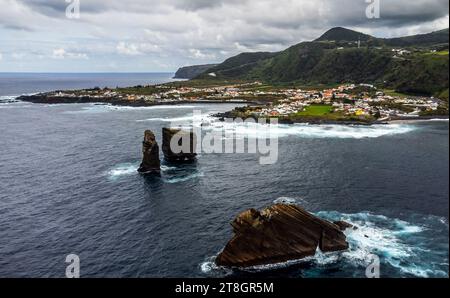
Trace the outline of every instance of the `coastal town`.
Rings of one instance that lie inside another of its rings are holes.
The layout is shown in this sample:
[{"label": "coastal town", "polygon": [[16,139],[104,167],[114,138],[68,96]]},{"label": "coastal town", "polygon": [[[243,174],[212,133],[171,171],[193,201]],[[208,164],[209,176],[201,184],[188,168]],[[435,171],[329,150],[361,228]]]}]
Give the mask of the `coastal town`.
[{"label": "coastal town", "polygon": [[246,118],[277,117],[301,122],[312,120],[345,121],[368,122],[395,119],[411,119],[430,116],[448,116],[448,105],[447,101],[432,97],[416,96],[410,96],[390,90],[379,89],[375,85],[367,84],[344,84],[330,88],[322,89],[316,88],[276,87],[257,82],[234,84],[219,86],[190,86],[189,84],[173,83],[150,86],[139,86],[127,88],[96,88],[87,90],[67,91],[58,91],[20,98],[20,100],[50,103],[67,103],[88,102],[118,105],[145,106],[171,104],[196,103],[240,103],[248,105],[225,114],[225,116]]}]

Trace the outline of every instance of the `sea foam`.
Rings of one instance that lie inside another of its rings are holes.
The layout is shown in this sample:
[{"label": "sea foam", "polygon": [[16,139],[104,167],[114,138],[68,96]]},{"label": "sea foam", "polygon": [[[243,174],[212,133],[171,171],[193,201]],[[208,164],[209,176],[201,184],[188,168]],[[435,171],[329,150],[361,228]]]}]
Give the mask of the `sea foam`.
[{"label": "sea foam", "polygon": [[293,136],[304,138],[327,138],[350,139],[378,138],[385,136],[409,133],[417,129],[414,125],[398,124],[376,125],[368,126],[346,125],[314,125],[302,124],[286,125],[280,124],[271,126],[270,130],[260,124],[246,125],[247,124],[219,123],[215,122],[206,129],[218,131],[227,131],[234,134],[238,137],[258,138],[267,136],[269,131],[271,137],[283,138]]},{"label": "sea foam", "polygon": [[[199,178],[204,177],[204,173],[195,169],[191,170],[172,166],[161,165],[162,181],[168,184],[175,184],[185,182]],[[110,180],[115,181],[125,176],[138,175],[137,171],[139,167],[139,163],[124,163],[118,165],[114,168],[105,173]]]},{"label": "sea foam", "polygon": [[195,106],[189,105],[169,105],[147,106],[142,107],[122,106],[118,106],[106,104],[89,104],[88,106],[81,109],[77,111],[70,111],[65,113],[71,114],[90,113],[96,113],[119,112],[134,111],[159,110],[163,110],[184,109],[191,109],[200,108]]},{"label": "sea foam", "polygon": [[[350,247],[347,252],[323,253],[318,249],[315,256],[281,263],[240,269],[249,273],[287,268],[296,265],[307,264],[304,274],[308,277],[310,272],[320,268],[327,269],[335,264],[352,267],[354,272],[361,272],[358,276],[364,277],[365,269],[369,264],[372,255],[380,256],[381,263],[381,274],[383,274],[383,266],[388,265],[398,270],[401,274],[424,278],[433,277],[448,277],[448,254],[445,260],[423,244],[428,242],[423,233],[427,231],[427,227],[410,223],[402,220],[389,218],[382,215],[377,215],[367,212],[352,214],[345,214],[337,212],[317,212],[317,216],[331,221],[344,220],[358,229],[347,229],[345,233]],[[207,260],[200,265],[203,274],[211,276],[219,275],[226,269],[216,266],[214,262],[215,256]],[[441,224],[448,232],[448,225],[446,220],[435,217],[428,219]],[[292,203],[291,199],[281,198],[277,202],[286,201]]]}]

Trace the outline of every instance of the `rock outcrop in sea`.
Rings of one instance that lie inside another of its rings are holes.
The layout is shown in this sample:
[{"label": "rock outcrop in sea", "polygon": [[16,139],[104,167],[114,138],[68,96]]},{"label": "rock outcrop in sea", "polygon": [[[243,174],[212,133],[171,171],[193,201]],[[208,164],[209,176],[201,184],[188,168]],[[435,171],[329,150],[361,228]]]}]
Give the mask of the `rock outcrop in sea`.
[{"label": "rock outcrop in sea", "polygon": [[[197,140],[195,133],[190,131],[186,131],[179,129],[167,128],[163,128],[163,143],[162,148],[166,161],[175,163],[186,162],[191,162],[195,161],[197,156],[196,152]],[[174,143],[172,148],[172,140]]]},{"label": "rock outcrop in sea", "polygon": [[264,265],[276,264],[294,260],[298,260],[315,255],[318,249],[325,253],[329,252],[344,251],[350,247],[342,230],[345,226],[342,221],[339,226],[317,217],[295,205],[277,204],[261,211],[250,209],[240,214],[232,223],[235,235],[216,259],[216,264],[220,266],[243,268]]},{"label": "rock outcrop in sea", "polygon": [[161,170],[161,165],[159,155],[159,146],[156,140],[155,135],[152,131],[148,130],[145,133],[143,145],[143,160],[138,170],[139,173],[146,174],[159,174]]}]

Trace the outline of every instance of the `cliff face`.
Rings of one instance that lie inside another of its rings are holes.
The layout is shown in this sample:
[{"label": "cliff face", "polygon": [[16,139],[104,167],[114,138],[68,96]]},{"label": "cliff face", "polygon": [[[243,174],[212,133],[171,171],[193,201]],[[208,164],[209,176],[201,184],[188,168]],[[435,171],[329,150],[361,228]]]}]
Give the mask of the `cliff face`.
[{"label": "cliff face", "polygon": [[200,65],[183,67],[179,69],[176,73],[174,78],[177,79],[193,79],[202,74],[206,72],[210,69],[216,66],[216,64],[209,64],[207,65]]},{"label": "cliff face", "polygon": [[159,147],[153,132],[148,129],[145,133],[143,145],[143,160],[138,170],[139,173],[146,174],[159,174],[161,170],[160,170]]},{"label": "cliff face", "polygon": [[[196,160],[197,154],[196,155],[197,137],[193,132],[189,131],[184,131],[179,129],[163,128],[163,142],[162,149],[166,161],[175,163],[192,162]],[[180,152],[174,152],[171,144],[173,141],[177,143]]]},{"label": "cliff face", "polygon": [[321,219],[294,205],[278,204],[260,211],[250,209],[240,214],[232,223],[235,235],[216,260],[217,265],[221,266],[242,268],[261,265],[275,264],[292,260],[296,260],[315,255],[318,247],[323,252],[330,252],[346,250],[349,248],[345,235],[342,231],[345,227]]}]

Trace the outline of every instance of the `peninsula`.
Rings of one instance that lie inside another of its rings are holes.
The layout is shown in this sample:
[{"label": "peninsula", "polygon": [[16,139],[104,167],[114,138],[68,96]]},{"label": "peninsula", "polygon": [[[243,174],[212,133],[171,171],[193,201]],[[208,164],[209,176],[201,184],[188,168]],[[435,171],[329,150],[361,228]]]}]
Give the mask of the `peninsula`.
[{"label": "peninsula", "polygon": [[23,101],[48,104],[93,103],[130,106],[145,106],[202,103],[237,103],[245,106],[216,116],[220,118],[278,118],[281,123],[311,123],[370,124],[393,120],[449,118],[448,97],[449,40],[448,29],[426,34],[390,39],[383,39],[343,28],[333,28],[314,41],[304,42],[277,53],[242,53],[221,63],[180,68],[176,76],[189,78],[190,80],[157,85],[138,86],[112,89],[99,87],[85,90],[58,91],[18,97]]}]

